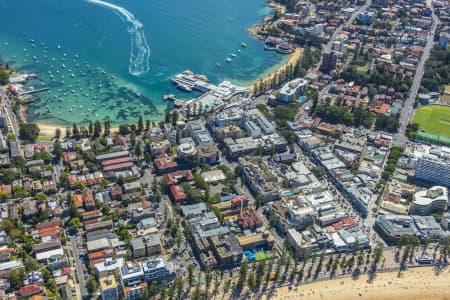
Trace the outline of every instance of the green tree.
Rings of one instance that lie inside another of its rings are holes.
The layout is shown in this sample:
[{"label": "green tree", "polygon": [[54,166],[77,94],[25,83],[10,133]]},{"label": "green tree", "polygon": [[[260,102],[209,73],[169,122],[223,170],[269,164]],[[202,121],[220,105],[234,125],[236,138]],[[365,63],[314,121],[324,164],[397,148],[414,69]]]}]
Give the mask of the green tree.
[{"label": "green tree", "polygon": [[252,290],[256,287],[256,281],[254,272],[251,272],[248,277],[247,283],[249,288]]},{"label": "green tree", "polygon": [[144,124],[143,119],[141,114],[138,119],[138,123],[137,128],[138,128],[138,132],[142,132],[144,129]]},{"label": "green tree", "polygon": [[160,292],[160,300],[165,300],[167,296],[167,281],[165,280],[163,280],[161,285]]},{"label": "green tree", "polygon": [[142,153],[141,147],[141,143],[139,140],[136,144],[135,149],[135,154],[138,158],[139,159],[141,157]]},{"label": "green tree", "polygon": [[90,274],[86,283],[86,288],[90,296],[94,295],[94,293],[96,293],[98,288],[97,283],[97,282],[94,276],[91,275]]},{"label": "green tree", "polygon": [[72,133],[75,138],[79,138],[80,134],[80,132],[76,124],[74,122],[72,128]]},{"label": "green tree", "polygon": [[223,289],[223,294],[226,295],[230,290],[231,285],[231,281],[229,278],[227,281],[226,279]]},{"label": "green tree", "polygon": [[91,135],[93,134],[93,124],[91,120],[89,121],[88,130],[88,134]]},{"label": "green tree", "polygon": [[81,222],[79,218],[77,217],[73,218],[71,218],[69,222],[69,226],[72,231],[77,231],[81,224]]},{"label": "green tree", "polygon": [[37,261],[37,260],[32,257],[27,255],[24,260],[24,265],[27,272],[35,271],[39,270],[40,267],[38,262]]},{"label": "green tree", "polygon": [[8,281],[10,285],[12,290],[17,290],[23,286],[24,286],[23,282],[25,278],[25,274],[24,274],[23,270],[12,269],[8,276]]},{"label": "green tree", "polygon": [[61,144],[58,139],[57,141],[55,141],[54,145],[53,154],[55,157],[58,162],[63,154],[63,150],[61,146]]},{"label": "green tree", "polygon": [[101,133],[101,125],[99,121],[97,119],[94,123],[93,133],[93,137],[96,138],[100,137]]},{"label": "green tree", "polygon": [[190,264],[188,266],[188,283],[191,288],[194,284],[194,265]]},{"label": "green tree", "polygon": [[177,277],[176,280],[175,284],[176,286],[176,291],[177,299],[181,299],[183,292],[183,279],[181,277]]},{"label": "green tree", "polygon": [[130,133],[130,127],[128,125],[124,124],[123,124],[119,126],[119,133],[122,135],[126,135]]},{"label": "green tree", "polygon": [[0,85],[4,85],[8,84],[10,76],[10,71],[8,70],[0,70]]},{"label": "green tree", "polygon": [[176,110],[175,109],[172,113],[172,125],[175,126],[176,126],[176,124],[179,119],[179,112]]},{"label": "green tree", "polygon": [[110,118],[108,117],[107,116],[104,120],[104,136],[108,136],[110,135],[110,131],[111,127]]},{"label": "green tree", "polygon": [[60,139],[61,135],[61,129],[59,128],[58,127],[55,131],[55,137],[56,139]]},{"label": "green tree", "polygon": [[157,283],[155,280],[153,281],[152,282],[148,288],[149,293],[150,297],[153,297],[157,295],[158,291],[158,288]]},{"label": "green tree", "polygon": [[19,135],[20,139],[35,142],[39,136],[40,130],[37,124],[35,123],[20,123],[19,126]]}]

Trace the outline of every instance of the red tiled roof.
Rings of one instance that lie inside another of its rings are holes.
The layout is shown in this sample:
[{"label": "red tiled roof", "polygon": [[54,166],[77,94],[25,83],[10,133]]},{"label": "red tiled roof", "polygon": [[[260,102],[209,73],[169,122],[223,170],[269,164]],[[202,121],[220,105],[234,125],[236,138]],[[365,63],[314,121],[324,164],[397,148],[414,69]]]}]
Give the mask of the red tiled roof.
[{"label": "red tiled roof", "polygon": [[72,196],[72,200],[76,208],[77,207],[81,207],[83,204],[83,199],[81,195],[80,194],[76,194]]},{"label": "red tiled roof", "polygon": [[132,160],[133,159],[129,156],[125,156],[127,157],[122,157],[118,158],[105,160],[101,162],[102,167],[118,164],[126,162],[131,162]]},{"label": "red tiled roof", "polygon": [[22,297],[28,297],[33,295],[38,294],[41,292],[41,286],[37,284],[32,284],[23,287],[19,289],[18,294]]},{"label": "red tiled roof", "polygon": [[179,186],[174,185],[170,186],[170,191],[173,198],[177,201],[183,201],[187,199],[187,196],[185,190],[180,186]]},{"label": "red tiled roof", "polygon": [[243,206],[245,206],[248,202],[248,198],[244,193],[243,195],[235,196],[231,199],[231,202],[233,207],[237,207],[240,206],[242,201],[243,201]]},{"label": "red tiled roof", "polygon": [[191,171],[189,170],[181,170],[183,171],[178,171],[170,173],[165,174],[164,176],[164,180],[167,185],[176,184],[184,180],[189,181],[193,181],[194,179]]},{"label": "red tiled roof", "polygon": [[176,168],[178,165],[174,160],[173,158],[164,153],[163,154],[156,156],[158,157],[154,159],[154,163],[157,169],[160,170],[168,169],[172,168]]},{"label": "red tiled roof", "polygon": [[68,177],[68,181],[70,185],[75,185],[77,182],[78,181],[75,175],[71,175]]},{"label": "red tiled roof", "polygon": [[103,167],[103,170],[106,171],[111,171],[124,168],[128,168],[133,166],[133,162],[125,162],[127,163],[123,163],[112,165],[107,166]]},{"label": "red tiled roof", "polygon": [[60,229],[59,226],[52,226],[54,227],[45,228],[41,230],[39,230],[39,235],[40,237],[44,237],[58,234],[60,233]]},{"label": "red tiled roof", "polygon": [[40,230],[51,227],[58,226],[60,225],[60,219],[56,219],[48,222],[39,223],[36,225],[36,229],[39,230]]},{"label": "red tiled roof", "polygon": [[97,259],[104,258],[107,252],[105,251],[107,250],[103,250],[94,252],[88,254],[89,260],[93,260]]},{"label": "red tiled roof", "polygon": [[75,159],[76,157],[76,152],[72,151],[68,152],[65,152],[64,155],[64,162],[69,162]]},{"label": "red tiled roof", "polygon": [[82,195],[82,197],[85,202],[88,201],[94,201],[94,199],[91,191],[89,190],[85,190]]},{"label": "red tiled roof", "polygon": [[83,212],[79,215],[82,217],[90,216],[91,215],[97,214],[101,211],[97,210],[94,210],[90,211]]}]

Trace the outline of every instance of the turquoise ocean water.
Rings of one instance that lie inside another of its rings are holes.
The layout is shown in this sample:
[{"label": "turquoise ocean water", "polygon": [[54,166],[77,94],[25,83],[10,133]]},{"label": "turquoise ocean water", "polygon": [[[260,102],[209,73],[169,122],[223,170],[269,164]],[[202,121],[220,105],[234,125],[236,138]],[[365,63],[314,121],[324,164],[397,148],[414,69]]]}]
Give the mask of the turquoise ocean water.
[{"label": "turquoise ocean water", "polygon": [[[114,124],[134,122],[139,115],[143,115],[145,119],[160,120],[167,106],[162,99],[163,94],[178,93],[169,80],[171,76],[186,69],[206,75],[214,84],[227,79],[237,84],[245,84],[254,80],[281,62],[283,57],[275,53],[264,51],[262,44],[250,36],[246,29],[271,11],[262,0],[131,0],[99,2],[94,0],[0,0],[0,10],[2,14],[0,21],[0,60],[9,62],[13,68],[38,74],[39,78],[29,84],[36,88],[50,86],[50,92],[37,94],[38,100],[31,104],[27,114],[28,120],[64,125],[75,123],[85,123],[89,120],[102,120],[108,115]],[[238,54],[232,63],[225,63],[231,52]],[[241,41],[249,45],[245,49],[240,47]],[[221,64],[221,68],[216,68],[216,62]]]}]

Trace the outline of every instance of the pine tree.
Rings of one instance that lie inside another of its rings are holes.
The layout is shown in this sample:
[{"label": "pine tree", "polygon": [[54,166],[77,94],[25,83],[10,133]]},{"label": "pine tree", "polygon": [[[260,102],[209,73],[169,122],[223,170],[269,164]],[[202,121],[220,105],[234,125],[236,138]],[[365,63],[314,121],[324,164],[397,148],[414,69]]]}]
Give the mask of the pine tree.
[{"label": "pine tree", "polygon": [[139,159],[142,154],[141,146],[140,141],[136,143],[135,152],[135,153],[138,158]]},{"label": "pine tree", "polygon": [[60,128],[57,128],[55,131],[55,137],[56,139],[60,139],[61,135],[61,131]]},{"label": "pine tree", "polygon": [[108,117],[106,117],[104,121],[104,134],[105,136],[109,136],[110,134],[111,125],[110,122],[110,118]]},{"label": "pine tree", "polygon": [[93,136],[94,138],[98,138],[100,136],[101,132],[101,125],[99,121],[97,119],[94,123]]},{"label": "pine tree", "polygon": [[74,122],[73,125],[72,132],[74,137],[77,138],[78,138],[80,133],[76,124]]},{"label": "pine tree", "polygon": [[144,128],[144,125],[142,116],[140,115],[138,119],[138,132],[142,132]]},{"label": "pine tree", "polygon": [[172,113],[172,125],[175,126],[176,126],[176,124],[179,118],[179,112],[176,110],[175,109]]},{"label": "pine tree", "polygon": [[187,118],[190,118],[191,114],[191,106],[192,105],[188,104],[186,106],[186,112]]},{"label": "pine tree", "polygon": [[66,127],[65,136],[67,138],[71,136],[71,132],[70,127]]},{"label": "pine tree", "polygon": [[166,111],[165,116],[165,123],[170,123],[172,114],[171,111]]},{"label": "pine tree", "polygon": [[88,130],[88,134],[91,135],[92,135],[93,131],[93,124],[91,120],[89,121]]}]

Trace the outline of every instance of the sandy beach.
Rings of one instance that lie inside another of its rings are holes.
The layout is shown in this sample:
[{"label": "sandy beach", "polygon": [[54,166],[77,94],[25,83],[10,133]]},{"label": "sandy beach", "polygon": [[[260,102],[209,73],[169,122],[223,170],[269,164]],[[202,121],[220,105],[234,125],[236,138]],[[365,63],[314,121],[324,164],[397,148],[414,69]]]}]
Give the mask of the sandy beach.
[{"label": "sandy beach", "polygon": [[368,275],[360,276],[359,280],[354,280],[350,277],[326,281],[317,282],[296,287],[289,291],[288,287],[279,288],[270,299],[302,299],[315,300],[324,299],[343,300],[354,299],[377,300],[381,299],[386,300],[423,300],[427,299],[439,300],[450,299],[450,288],[449,290],[450,273],[448,269],[443,270],[438,276],[431,267],[425,267],[411,269],[403,272],[399,279],[398,272],[384,273],[377,274],[373,282],[368,282]]},{"label": "sandy beach", "polygon": [[[64,136],[66,132],[66,127],[69,127],[71,130],[73,126],[69,125],[68,126],[51,124],[41,122],[37,122],[38,127],[39,125],[40,132],[39,136],[46,138],[51,138],[55,136],[55,132],[58,127],[61,131],[61,135]],[[118,131],[118,127],[112,127],[110,132],[116,132]]]},{"label": "sandy beach", "polygon": [[253,82],[247,87],[253,89],[255,83],[260,81],[261,80],[266,81],[270,81],[274,75],[278,72],[282,70],[288,65],[290,64],[295,65],[301,57],[303,52],[303,48],[296,48],[294,52],[292,54],[288,54],[290,55],[288,60],[276,67],[276,69],[272,70],[265,75],[259,78]]}]

